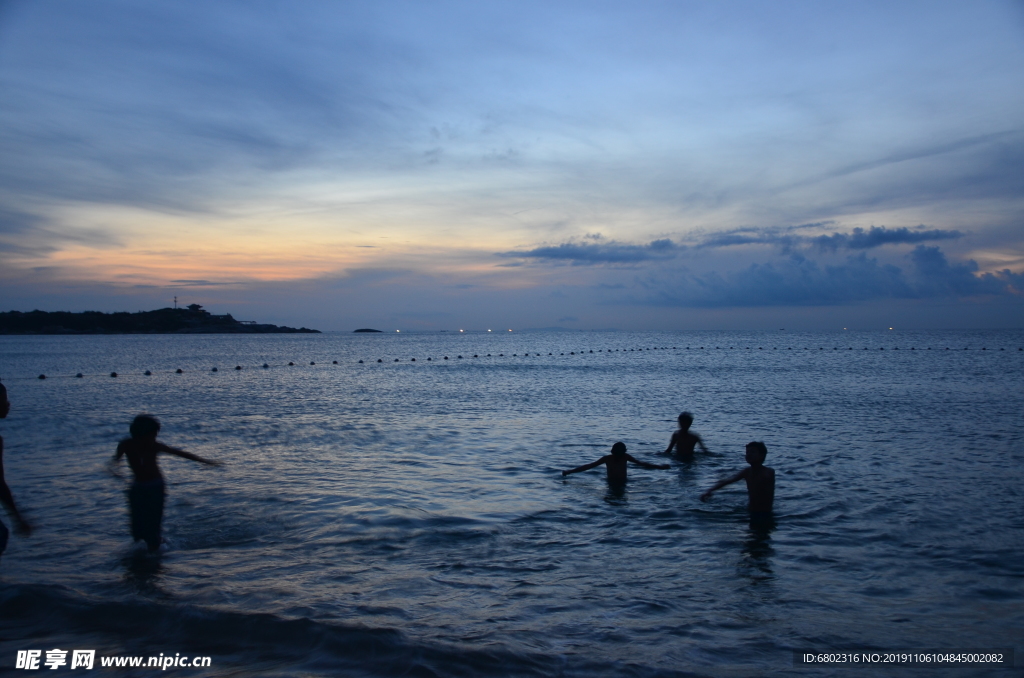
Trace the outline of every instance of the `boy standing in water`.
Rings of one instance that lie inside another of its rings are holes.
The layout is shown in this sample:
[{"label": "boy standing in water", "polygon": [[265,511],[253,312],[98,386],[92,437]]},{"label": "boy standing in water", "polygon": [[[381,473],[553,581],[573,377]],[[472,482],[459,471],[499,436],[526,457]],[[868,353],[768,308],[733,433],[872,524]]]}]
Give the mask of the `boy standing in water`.
[{"label": "boy standing in water", "polygon": [[111,463],[118,463],[122,456],[127,456],[129,465],[134,475],[134,481],[128,492],[132,535],[135,540],[144,540],[150,552],[157,551],[161,542],[161,526],[165,497],[164,481],[157,465],[156,455],[159,451],[217,467],[219,462],[204,459],[194,454],[167,446],[155,440],[161,425],[155,417],[143,414],[136,417],[130,426],[131,437],[120,442]]},{"label": "boy standing in water", "polygon": [[669,454],[675,446],[677,457],[684,460],[693,460],[695,447],[699,445],[702,451],[707,453],[708,451],[700,436],[694,433],[689,430],[693,422],[693,416],[688,412],[683,412],[678,416],[679,430],[673,433],[668,446],[663,454]]},{"label": "boy standing in water", "polygon": [[666,464],[662,465],[643,462],[636,459],[627,453],[627,446],[622,442],[618,442],[613,445],[610,454],[602,457],[596,461],[570,470],[562,471],[563,476],[588,470],[602,464],[606,465],[608,482],[616,484],[626,483],[627,478],[627,462],[632,462],[645,468],[654,469],[669,469],[670,465]]},{"label": "boy standing in water", "polygon": [[[3,503],[14,522],[16,532],[24,536],[30,535],[31,527],[22,517],[17,508],[12,494],[5,481],[3,466],[3,438],[0,436],[0,503]],[[0,382],[0,418],[6,418],[10,408],[10,404],[8,400],[6,387]],[[8,528],[0,521],[0,555],[5,550],[9,536]]]},{"label": "boy standing in water", "polygon": [[767,448],[763,442],[750,442],[745,446],[746,460],[750,466],[729,477],[718,482],[699,497],[701,501],[707,501],[714,491],[742,479],[746,481],[749,499],[749,508],[752,517],[767,517],[772,513],[775,484],[775,470],[763,465],[767,454]]}]

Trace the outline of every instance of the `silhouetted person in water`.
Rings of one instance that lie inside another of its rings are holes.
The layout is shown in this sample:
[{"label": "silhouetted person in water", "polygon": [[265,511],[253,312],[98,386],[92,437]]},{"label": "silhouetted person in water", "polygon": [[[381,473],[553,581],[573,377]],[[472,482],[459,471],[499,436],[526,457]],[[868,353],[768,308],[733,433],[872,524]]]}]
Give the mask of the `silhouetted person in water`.
[{"label": "silhouetted person in water", "polygon": [[562,471],[563,476],[588,470],[603,464],[606,465],[608,482],[612,484],[621,484],[627,481],[627,462],[632,462],[645,468],[654,469],[669,469],[670,465],[652,464],[640,461],[628,454],[626,445],[620,441],[612,445],[611,454],[602,457],[596,461],[570,470]]},{"label": "silhouetted person in water", "polygon": [[137,415],[130,426],[131,437],[120,442],[111,464],[119,462],[122,456],[127,456],[129,465],[134,475],[134,481],[128,492],[132,536],[136,541],[144,540],[150,552],[158,551],[161,541],[161,526],[165,497],[164,481],[157,464],[157,452],[163,452],[217,467],[219,462],[208,460],[191,453],[173,448],[156,441],[161,425],[155,417],[148,415]]},{"label": "silhouetted person in water", "polygon": [[678,416],[679,430],[672,434],[669,444],[663,454],[670,454],[674,446],[675,448],[677,457],[684,460],[689,460],[693,459],[695,448],[698,444],[702,451],[707,453],[708,451],[700,436],[694,433],[689,430],[693,422],[693,416],[688,412],[683,412]]},{"label": "silhouetted person in water", "polygon": [[[3,438],[0,436],[0,501],[5,507],[13,520],[16,532],[27,537],[31,532],[31,527],[23,518],[17,508],[12,494],[5,481],[3,466]],[[10,408],[10,404],[8,400],[6,387],[0,383],[0,418],[6,418]],[[9,536],[8,528],[0,521],[0,555],[5,550]]]},{"label": "silhouetted person in water", "polygon": [[707,501],[714,491],[742,479],[746,481],[749,499],[749,508],[752,518],[770,517],[772,511],[775,486],[775,470],[764,465],[767,453],[767,448],[763,442],[751,442],[746,445],[745,452],[745,458],[750,466],[729,477],[718,482],[699,497],[701,501]]}]

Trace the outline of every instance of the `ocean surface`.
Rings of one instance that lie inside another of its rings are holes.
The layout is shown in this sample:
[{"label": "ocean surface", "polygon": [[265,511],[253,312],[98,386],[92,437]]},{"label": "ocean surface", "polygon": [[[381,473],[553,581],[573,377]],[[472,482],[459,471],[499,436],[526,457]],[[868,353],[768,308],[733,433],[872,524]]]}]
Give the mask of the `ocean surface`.
[{"label": "ocean surface", "polygon": [[[30,538],[13,535],[0,564],[0,671],[13,669],[18,650],[95,649],[98,655],[206,655],[211,667],[168,669],[178,675],[329,676],[623,676],[1020,675],[1024,661],[1024,343],[1023,332],[551,332],[499,333],[0,337],[0,375],[14,407],[1,425],[7,481],[36,530]],[[145,557],[130,542],[126,504],[127,467],[114,476],[106,464],[140,411],[160,417],[163,442],[224,463],[217,469],[169,456],[160,462],[169,487],[164,526],[170,548],[159,558]],[[976,667],[794,666],[794,650],[928,650],[956,648],[1016,648],[1016,670]],[[742,482],[720,491],[706,504],[697,497],[717,480],[744,467],[743,446],[763,439],[777,480],[774,522],[750,524]],[[672,464],[670,471],[632,468],[625,492],[608,487],[601,468],[563,478],[559,472],[598,459],[620,439],[639,460]],[[662,456],[681,410],[690,411],[711,453],[685,463]],[[100,671],[151,677],[153,668]]]}]

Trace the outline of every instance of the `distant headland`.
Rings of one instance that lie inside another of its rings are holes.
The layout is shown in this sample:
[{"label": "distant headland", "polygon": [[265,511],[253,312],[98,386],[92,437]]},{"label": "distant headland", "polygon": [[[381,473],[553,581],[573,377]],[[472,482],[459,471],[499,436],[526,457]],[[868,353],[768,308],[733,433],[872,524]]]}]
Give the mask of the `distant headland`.
[{"label": "distant headland", "polygon": [[380,330],[368,328],[363,328],[352,331],[355,333],[381,333],[382,331]]},{"label": "distant headland", "polygon": [[94,311],[76,313],[70,312],[18,311],[0,312],[0,334],[8,335],[69,334],[219,334],[227,333],[250,334],[275,333],[319,333],[319,329],[295,328],[235,320],[230,314],[213,315],[196,303],[184,308],[165,308],[151,311],[106,313]]}]

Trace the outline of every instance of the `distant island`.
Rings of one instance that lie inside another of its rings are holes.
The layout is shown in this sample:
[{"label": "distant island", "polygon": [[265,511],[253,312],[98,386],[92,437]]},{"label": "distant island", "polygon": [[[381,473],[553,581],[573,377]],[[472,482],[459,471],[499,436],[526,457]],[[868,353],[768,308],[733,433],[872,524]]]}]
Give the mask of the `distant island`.
[{"label": "distant island", "polygon": [[363,328],[352,331],[355,333],[381,333],[382,331],[381,330],[366,328]]},{"label": "distant island", "polygon": [[77,313],[69,312],[20,311],[0,312],[0,334],[7,335],[70,334],[220,334],[227,333],[250,334],[275,333],[319,333],[319,329],[295,328],[235,320],[230,314],[213,315],[196,303],[184,308],[165,308],[151,311],[106,313],[94,311]]}]

